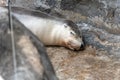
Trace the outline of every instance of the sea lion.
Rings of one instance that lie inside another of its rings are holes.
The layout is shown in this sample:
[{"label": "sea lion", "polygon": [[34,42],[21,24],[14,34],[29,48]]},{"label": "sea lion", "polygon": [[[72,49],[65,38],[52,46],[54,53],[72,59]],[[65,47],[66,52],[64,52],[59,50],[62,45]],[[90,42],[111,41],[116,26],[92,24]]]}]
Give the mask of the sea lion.
[{"label": "sea lion", "polygon": [[[71,21],[63,19],[57,18],[53,16],[51,16],[45,13],[39,11],[33,10],[17,7],[12,7],[12,15],[14,16],[30,30],[46,45],[52,45],[63,46],[70,49],[74,50],[78,50],[83,49],[84,45],[81,35],[82,34],[77,34],[80,33],[78,28],[76,24]],[[3,9],[5,9],[4,7]]]}]

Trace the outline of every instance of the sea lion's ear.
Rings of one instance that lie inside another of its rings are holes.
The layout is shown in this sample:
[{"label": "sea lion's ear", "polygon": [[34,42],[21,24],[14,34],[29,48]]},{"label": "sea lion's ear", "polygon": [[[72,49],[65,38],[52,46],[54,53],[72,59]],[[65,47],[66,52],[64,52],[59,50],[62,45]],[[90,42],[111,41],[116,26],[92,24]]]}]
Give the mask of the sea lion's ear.
[{"label": "sea lion's ear", "polygon": [[65,23],[64,26],[66,29],[68,27]]},{"label": "sea lion's ear", "polygon": [[70,34],[75,36],[75,33],[74,32],[70,32]]}]

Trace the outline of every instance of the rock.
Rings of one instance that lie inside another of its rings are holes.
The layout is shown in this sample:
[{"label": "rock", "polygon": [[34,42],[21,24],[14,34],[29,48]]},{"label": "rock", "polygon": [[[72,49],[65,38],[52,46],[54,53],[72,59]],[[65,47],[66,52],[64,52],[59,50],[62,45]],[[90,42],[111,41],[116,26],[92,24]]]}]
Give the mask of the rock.
[{"label": "rock", "polygon": [[[44,46],[35,35],[26,28],[25,28],[23,24],[22,24],[14,17],[12,17],[12,22],[14,31],[13,34],[15,35],[12,35],[11,30],[13,29],[9,28],[8,22],[8,18],[7,14],[1,17],[0,20],[0,74],[3,79],[8,80],[41,80],[45,79],[54,80],[58,80],[55,73],[52,65],[46,52],[46,48],[45,50]],[[14,44],[11,43],[14,42]]]},{"label": "rock", "polygon": [[[120,0],[51,0],[51,3],[50,0],[15,0],[19,2],[15,2],[13,3],[17,5],[24,7],[22,6],[33,9],[40,8],[38,9],[42,11],[52,15],[55,16],[56,13],[58,13],[64,17],[65,16],[66,18],[71,20],[75,22],[79,27],[82,30],[84,39],[86,44],[86,48],[84,51],[80,51],[76,52],[75,51],[71,51],[62,47],[47,47],[47,51],[51,60],[52,60],[52,64],[55,66],[55,70],[60,80],[97,80],[95,79],[104,80],[120,80],[120,34]],[[54,14],[51,14],[53,10]]]}]

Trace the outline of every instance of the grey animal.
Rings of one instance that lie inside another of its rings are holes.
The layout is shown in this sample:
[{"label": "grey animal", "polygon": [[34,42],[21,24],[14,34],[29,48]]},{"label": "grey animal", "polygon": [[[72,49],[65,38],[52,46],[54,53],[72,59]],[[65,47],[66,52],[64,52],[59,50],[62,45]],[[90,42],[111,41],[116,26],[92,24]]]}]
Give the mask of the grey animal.
[{"label": "grey animal", "polygon": [[57,78],[54,70],[49,58],[47,54],[44,46],[39,39],[18,20],[13,16],[13,23],[15,38],[16,56],[17,67],[17,71],[18,72],[14,73],[13,60],[12,53],[12,49],[10,29],[8,23],[8,19],[7,14],[0,12],[1,13],[0,18],[0,75],[3,79],[4,80],[14,80],[14,77],[17,76],[17,80],[58,80],[58,78]]},{"label": "grey animal", "polygon": [[[73,22],[69,20],[58,18],[55,17],[44,13],[39,11],[33,10],[17,7],[12,7],[12,15],[13,15],[27,28],[37,36],[41,41],[44,45],[49,46],[49,45],[52,46],[63,46],[72,50],[79,50],[83,48],[84,47],[84,43],[80,32],[79,31],[78,26]],[[1,12],[6,13],[8,13],[7,9],[3,7],[0,7],[1,11]]]}]

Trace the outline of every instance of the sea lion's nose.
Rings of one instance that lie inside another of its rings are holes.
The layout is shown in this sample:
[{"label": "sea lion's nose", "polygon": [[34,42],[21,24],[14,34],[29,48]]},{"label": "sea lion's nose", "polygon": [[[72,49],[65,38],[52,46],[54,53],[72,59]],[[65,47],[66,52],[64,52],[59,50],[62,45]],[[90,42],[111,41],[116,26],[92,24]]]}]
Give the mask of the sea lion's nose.
[{"label": "sea lion's nose", "polygon": [[84,46],[85,47],[83,42],[80,47],[80,50],[84,50]]}]

